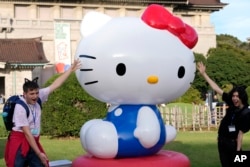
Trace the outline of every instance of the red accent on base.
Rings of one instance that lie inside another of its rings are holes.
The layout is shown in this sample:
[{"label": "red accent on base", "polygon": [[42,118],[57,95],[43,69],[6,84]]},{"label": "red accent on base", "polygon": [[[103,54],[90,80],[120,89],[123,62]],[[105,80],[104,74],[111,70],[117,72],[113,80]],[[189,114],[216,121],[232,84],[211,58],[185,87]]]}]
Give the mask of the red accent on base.
[{"label": "red accent on base", "polygon": [[141,157],[132,158],[112,159],[101,159],[86,155],[77,157],[72,163],[72,167],[190,167],[190,162],[187,156],[181,153],[172,151],[164,150],[163,150],[156,154],[151,156]]}]

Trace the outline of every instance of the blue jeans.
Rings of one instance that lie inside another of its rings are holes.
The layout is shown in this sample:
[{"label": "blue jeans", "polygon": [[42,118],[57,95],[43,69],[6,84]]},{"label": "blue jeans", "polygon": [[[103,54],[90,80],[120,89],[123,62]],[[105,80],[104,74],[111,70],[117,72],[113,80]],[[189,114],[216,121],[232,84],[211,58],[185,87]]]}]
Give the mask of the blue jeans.
[{"label": "blue jeans", "polygon": [[30,149],[27,154],[26,157],[22,156],[21,153],[21,148],[20,146],[16,154],[15,164],[14,167],[23,167],[27,166],[32,167],[44,167],[44,165],[42,164],[40,159],[33,150],[33,149],[30,148]]}]

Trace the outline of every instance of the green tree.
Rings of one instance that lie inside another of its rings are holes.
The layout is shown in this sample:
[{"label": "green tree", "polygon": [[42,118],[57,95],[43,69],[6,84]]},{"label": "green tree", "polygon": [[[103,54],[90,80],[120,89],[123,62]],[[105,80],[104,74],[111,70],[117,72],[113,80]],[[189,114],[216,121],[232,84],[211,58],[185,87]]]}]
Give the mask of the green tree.
[{"label": "green tree", "polygon": [[[106,104],[99,101],[95,99],[86,93],[82,88],[78,82],[76,78],[75,74],[71,74],[65,83],[59,88],[52,93],[49,97],[48,102],[44,103],[43,107],[42,122],[42,134],[52,136],[60,136],[64,137],[69,136],[79,136],[80,129],[85,122],[91,119],[97,118],[101,118],[105,117],[106,113]],[[55,75],[44,85],[46,86],[50,85],[59,75]]]},{"label": "green tree", "polygon": [[[232,89],[233,85],[244,85],[246,86],[250,85],[250,79],[248,74],[249,68],[249,66],[241,59],[237,57],[237,53],[236,53],[229,49],[221,48],[217,48],[210,52],[210,55],[207,60],[207,72],[210,77],[226,92],[228,92]],[[208,85],[207,90],[211,89]],[[221,98],[219,95],[219,100],[221,100]]]},{"label": "green tree", "polygon": [[[236,38],[232,36],[228,35],[218,35],[217,38],[217,48],[211,48],[206,56],[201,57],[199,54],[195,54],[196,62],[201,61],[206,65],[208,74],[218,85],[222,87],[223,90],[228,91],[232,88],[233,85],[241,85],[250,86],[250,77],[249,73],[250,69],[250,44],[242,42]],[[206,92],[210,89],[208,84],[204,80],[197,72],[193,85],[194,88],[199,90],[203,98]]]},{"label": "green tree", "polygon": [[[196,73],[193,84],[192,85],[194,89],[196,89],[201,92],[201,97],[204,98],[204,96],[208,89],[207,88],[208,86],[204,79],[201,76],[200,78],[199,74],[197,70]],[[205,56],[204,55],[195,53],[195,61],[198,62],[204,62],[206,65],[206,61],[207,61]]]},{"label": "green tree", "polygon": [[211,78],[215,80],[215,82],[221,86],[226,85],[224,84],[242,85],[246,85],[246,86],[250,85],[250,78],[249,74],[250,66],[242,59],[238,53],[233,50],[226,48],[217,48],[212,50],[211,49],[209,57],[207,59],[207,72]]},{"label": "green tree", "polygon": [[193,87],[192,86],[184,93],[185,94],[173,101],[174,102],[178,102],[187,103],[198,104],[202,103],[203,100],[202,99],[199,91]]},{"label": "green tree", "polygon": [[248,95],[249,99],[248,97],[248,104],[250,104],[250,87],[249,85],[246,89],[246,91]]}]

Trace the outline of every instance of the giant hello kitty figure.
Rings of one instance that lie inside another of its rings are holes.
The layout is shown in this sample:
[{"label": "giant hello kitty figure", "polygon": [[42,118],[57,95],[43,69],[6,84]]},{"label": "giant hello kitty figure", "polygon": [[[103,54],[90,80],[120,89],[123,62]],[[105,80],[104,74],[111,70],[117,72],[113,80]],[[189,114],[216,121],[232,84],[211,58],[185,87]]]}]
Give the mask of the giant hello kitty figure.
[{"label": "giant hello kitty figure", "polygon": [[160,151],[165,144],[173,140],[176,135],[176,131],[174,127],[164,124],[160,112],[157,107],[157,104],[165,103],[180,97],[190,86],[193,81],[195,74],[195,64],[192,50],[198,39],[195,30],[167,11],[164,7],[157,5],[150,5],[145,11],[140,18],[132,17],[125,17],[111,18],[106,15],[94,12],[87,13],[82,22],[81,29],[81,33],[83,37],[79,44],[76,55],[82,62],[82,68],[76,72],[77,78],[82,87],[93,97],[103,102],[111,104],[107,112],[106,118],[90,120],[83,125],[80,132],[80,137],[83,148],[90,154],[99,158],[117,158],[136,157],[152,155]]}]

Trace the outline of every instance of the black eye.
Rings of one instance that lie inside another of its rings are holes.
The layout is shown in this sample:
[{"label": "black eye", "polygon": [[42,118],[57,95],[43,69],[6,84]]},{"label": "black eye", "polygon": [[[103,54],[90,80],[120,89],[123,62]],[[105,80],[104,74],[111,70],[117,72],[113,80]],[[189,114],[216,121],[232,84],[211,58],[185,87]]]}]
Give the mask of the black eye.
[{"label": "black eye", "polygon": [[119,63],[116,68],[116,71],[119,76],[123,76],[126,72],[126,68],[125,64],[121,63]]},{"label": "black eye", "polygon": [[178,77],[181,78],[183,78],[185,74],[185,69],[182,65],[181,67],[179,67],[178,73]]}]

